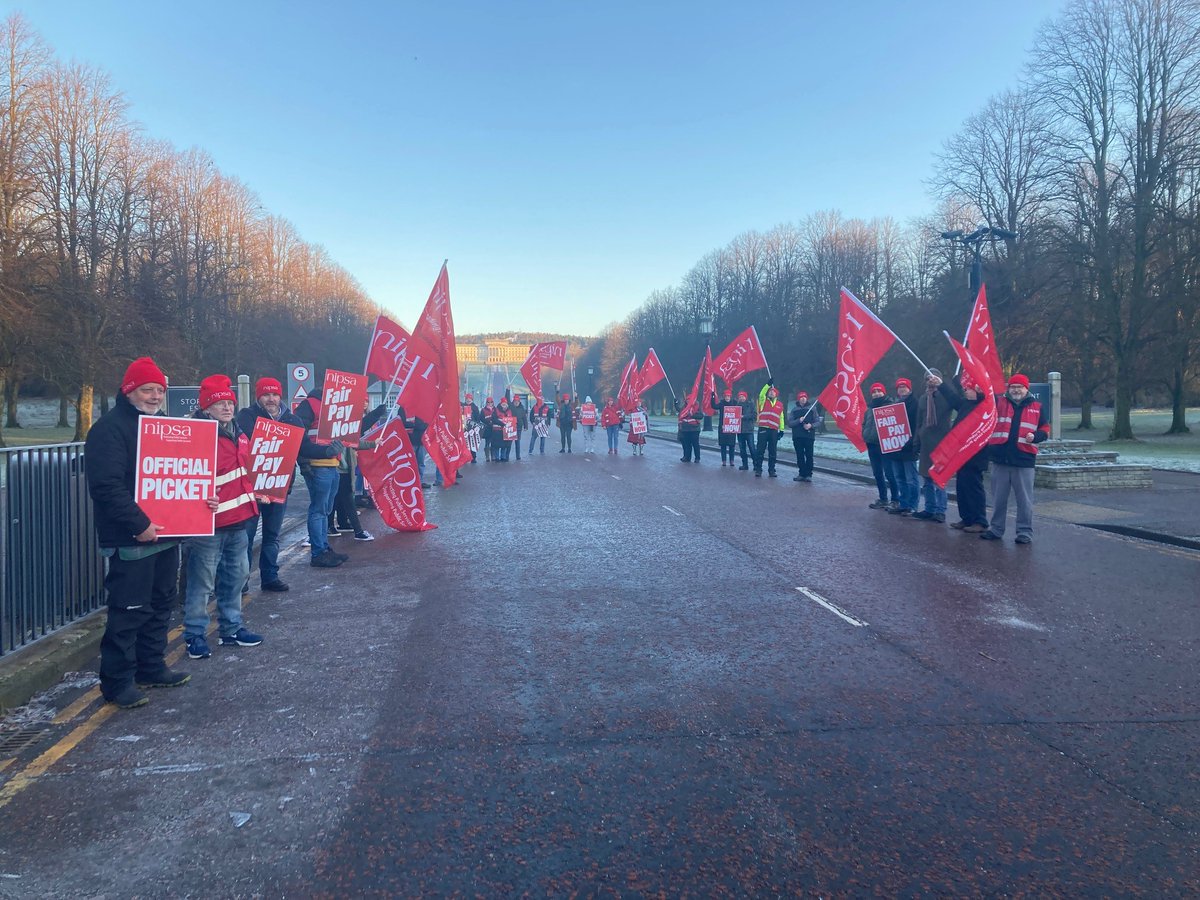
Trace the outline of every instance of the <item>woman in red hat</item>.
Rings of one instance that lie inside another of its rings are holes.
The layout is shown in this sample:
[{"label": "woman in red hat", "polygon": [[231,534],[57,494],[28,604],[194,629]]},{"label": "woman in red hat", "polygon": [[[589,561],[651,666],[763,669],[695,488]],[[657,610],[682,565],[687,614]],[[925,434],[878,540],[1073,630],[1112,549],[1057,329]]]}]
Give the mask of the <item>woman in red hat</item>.
[{"label": "woman in red hat", "polygon": [[[905,517],[911,517],[917,507],[920,487],[917,466],[918,453],[913,436],[900,449],[888,454],[888,461],[900,495],[899,507],[888,509],[889,513]],[[900,377],[895,383],[897,400],[904,403],[911,435],[915,435],[918,399],[912,392],[911,382],[908,378]]]},{"label": "woman in red hat", "polygon": [[878,499],[868,506],[872,509],[880,509],[899,508],[900,500],[897,482],[883,453],[873,410],[896,401],[886,396],[886,389],[883,383],[877,382],[870,386],[868,407],[865,409],[862,424],[862,433],[867,449],[878,493]]},{"label": "woman in red hat", "polygon": [[[632,431],[632,425],[630,431],[627,441],[633,446],[633,455],[638,456],[644,456],[644,450],[646,443],[646,437],[644,433],[636,434]],[[632,413],[640,413],[647,416],[647,425],[648,423],[648,414],[639,397],[635,397],[634,402],[635,408]]]},{"label": "woman in red hat", "polygon": [[571,453],[572,432],[576,426],[576,407],[571,403],[570,394],[563,394],[557,413],[557,422],[560,432],[561,449],[560,453]]}]

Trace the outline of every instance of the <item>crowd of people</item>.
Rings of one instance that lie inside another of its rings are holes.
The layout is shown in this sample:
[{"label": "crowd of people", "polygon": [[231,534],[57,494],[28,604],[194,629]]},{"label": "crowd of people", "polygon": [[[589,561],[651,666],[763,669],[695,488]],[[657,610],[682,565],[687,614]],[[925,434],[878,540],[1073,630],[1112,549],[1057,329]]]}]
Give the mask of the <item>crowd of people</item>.
[{"label": "crowd of people", "polygon": [[[255,538],[261,525],[258,567],[262,591],[288,592],[279,570],[280,537],[287,503],[255,491],[249,472],[249,436],[260,418],[304,428],[297,462],[308,491],[307,540],[312,568],[337,568],[351,558],[333,549],[329,540],[351,533],[359,541],[374,540],[359,522],[357,507],[370,497],[355,497],[355,452],[338,441],[317,442],[322,398],[314,395],[288,410],[279,380],[267,376],[256,381],[254,402],[239,411],[229,377],[217,374],[201,380],[196,417],[217,422],[216,496],[205,501],[214,514],[213,535],[160,540],[161,523],[154,523],[135,502],[139,416],[161,414],[166,394],[166,377],[152,359],[144,356],[129,365],[114,404],[90,429],[85,448],[85,467],[99,545],[107,561],[106,588],[108,617],[101,645],[100,684],[104,699],[126,709],[149,702],[143,689],[179,687],[191,677],[166,666],[165,650],[171,612],[176,604],[181,556],[185,570],[184,639],[190,659],[210,658],[208,600],[215,595],[219,645],[256,648],[264,639],[243,623],[242,599],[249,590]],[[931,476],[932,453],[958,420],[986,398],[960,378],[945,383],[939,370],[929,369],[919,398],[907,378],[896,379],[893,398],[882,383],[872,383],[862,427],[878,495],[869,507],[902,517],[944,524],[949,496]],[[1005,535],[1009,495],[1016,499],[1016,543],[1032,543],[1033,485],[1037,445],[1050,436],[1047,415],[1023,375],[1014,375],[997,401],[995,423],[987,445],[956,472],[958,519],[951,527],[997,542]],[[468,392],[461,404],[462,425],[472,460],[499,463],[521,459],[524,431],[531,432],[527,453],[543,455],[552,422],[559,429],[560,453],[572,454],[574,432],[582,432],[582,453],[595,453],[595,430],[605,430],[608,454],[618,454],[623,426],[648,411],[637,397],[628,415],[611,396],[598,408],[589,395],[580,402],[565,393],[554,410],[541,398],[528,408],[520,397],[487,398],[480,408]],[[745,390],[708,398],[719,422],[720,465],[733,467],[740,453],[740,470],[777,478],[777,441],[789,427],[797,456],[797,482],[812,482],[814,437],[822,422],[819,404],[799,390],[789,411],[771,379],[753,401]],[[676,404],[681,463],[699,464],[704,411],[694,397]],[[903,403],[913,433],[902,447],[884,453],[872,410],[891,403]],[[410,435],[424,482],[423,421],[407,418],[401,406],[364,411],[363,434],[387,414],[400,418]],[[626,440],[636,457],[645,454],[646,431],[630,427]],[[982,475],[991,465],[993,509],[989,520]]]}]

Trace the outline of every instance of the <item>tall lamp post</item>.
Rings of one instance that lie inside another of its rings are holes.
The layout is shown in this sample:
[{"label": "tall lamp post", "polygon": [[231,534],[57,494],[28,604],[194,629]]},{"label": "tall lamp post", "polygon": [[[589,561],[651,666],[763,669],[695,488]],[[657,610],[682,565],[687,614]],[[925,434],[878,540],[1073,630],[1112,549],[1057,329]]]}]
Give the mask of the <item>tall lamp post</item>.
[{"label": "tall lamp post", "polygon": [[594,366],[588,366],[586,371],[588,376],[588,395],[593,397],[593,384]]},{"label": "tall lamp post", "polygon": [[[704,316],[699,319],[699,330],[701,335],[705,340],[705,345],[706,357],[710,347],[713,328],[713,318],[710,316]],[[703,419],[702,431],[710,433],[713,429],[711,416],[705,415]],[[696,399],[703,409],[702,398],[698,397]],[[700,389],[706,388],[707,384],[701,384]]]},{"label": "tall lamp post", "polygon": [[1006,240],[1016,239],[1017,233],[1003,228],[991,226],[981,226],[969,233],[961,229],[942,233],[940,238],[961,244],[972,251],[972,262],[969,274],[969,289],[973,301],[982,284],[982,266],[981,251],[984,239],[990,236]]}]

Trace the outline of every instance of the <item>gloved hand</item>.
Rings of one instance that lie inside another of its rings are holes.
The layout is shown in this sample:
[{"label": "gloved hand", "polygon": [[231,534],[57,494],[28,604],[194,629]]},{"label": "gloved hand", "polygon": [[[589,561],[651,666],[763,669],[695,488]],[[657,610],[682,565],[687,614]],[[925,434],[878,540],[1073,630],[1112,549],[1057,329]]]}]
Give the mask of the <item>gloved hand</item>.
[{"label": "gloved hand", "polygon": [[344,445],[339,439],[335,439],[327,446],[330,452],[327,454],[327,458],[334,458],[340,456],[344,450]]}]

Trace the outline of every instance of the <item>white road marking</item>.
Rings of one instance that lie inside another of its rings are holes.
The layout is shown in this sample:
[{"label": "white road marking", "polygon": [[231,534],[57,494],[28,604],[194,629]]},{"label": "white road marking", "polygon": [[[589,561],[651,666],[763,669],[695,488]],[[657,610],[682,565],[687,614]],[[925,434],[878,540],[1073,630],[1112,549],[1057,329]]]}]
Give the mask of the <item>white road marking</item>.
[{"label": "white road marking", "polygon": [[827,600],[809,589],[805,587],[795,587],[796,590],[845,621],[850,624],[856,627],[863,627],[867,625],[866,621],[861,621],[849,615]]},{"label": "white road marking", "polygon": [[619,477],[621,476],[614,475],[609,476],[616,480],[623,480]]},{"label": "white road marking", "polygon": [[682,517],[684,515],[669,506],[663,505],[662,509],[663,508],[671,513],[676,516]]}]

